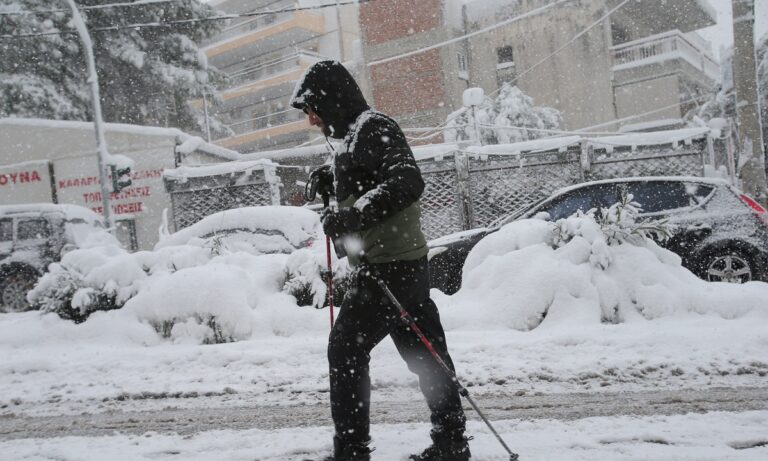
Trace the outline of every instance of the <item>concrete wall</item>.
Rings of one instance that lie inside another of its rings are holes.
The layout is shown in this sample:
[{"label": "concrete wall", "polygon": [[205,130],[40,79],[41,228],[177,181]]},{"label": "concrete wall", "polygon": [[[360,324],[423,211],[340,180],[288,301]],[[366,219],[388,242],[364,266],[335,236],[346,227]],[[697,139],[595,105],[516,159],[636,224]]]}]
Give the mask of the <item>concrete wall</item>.
[{"label": "concrete wall", "polygon": [[[641,114],[672,105],[679,100],[680,88],[680,80],[677,74],[672,73],[665,76],[642,80],[616,87],[615,92],[617,115],[620,118]],[[662,111],[655,112],[646,116],[633,119],[630,123],[637,123],[654,120],[678,118],[682,117],[680,106],[678,105]]]}]

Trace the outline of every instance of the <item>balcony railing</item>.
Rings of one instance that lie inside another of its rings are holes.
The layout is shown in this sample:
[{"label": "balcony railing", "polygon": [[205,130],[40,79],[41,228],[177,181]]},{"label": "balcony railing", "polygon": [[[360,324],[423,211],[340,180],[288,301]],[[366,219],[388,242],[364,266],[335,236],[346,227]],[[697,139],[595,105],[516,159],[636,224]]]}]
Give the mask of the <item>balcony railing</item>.
[{"label": "balcony railing", "polygon": [[713,58],[705,41],[696,35],[684,34],[677,30],[667,32],[625,43],[611,47],[614,71],[619,71],[661,62],[673,59],[682,59],[688,62],[713,80],[718,80],[720,76],[720,68],[718,64]]},{"label": "balcony railing", "polygon": [[225,53],[240,46],[265,39],[273,35],[281,33],[293,28],[304,29],[314,34],[321,34],[324,30],[324,24],[323,15],[309,11],[288,11],[290,12],[275,13],[250,19],[226,29],[213,38],[212,42],[206,44],[203,48],[209,58]]},{"label": "balcony railing", "polygon": [[[268,27],[274,24],[292,18],[293,12],[271,13],[264,11],[264,13],[235,23],[225,28],[217,35],[212,39],[219,42],[241,35],[250,31]],[[294,3],[287,1],[270,5],[271,9],[278,10],[289,9]],[[260,12],[265,9],[260,6],[256,12]]]},{"label": "balcony railing", "polygon": [[304,68],[324,58],[316,53],[304,50],[300,50],[293,54],[269,61],[256,64],[234,72],[229,75],[229,85],[234,86],[241,85],[260,80],[292,70],[299,68]]},{"label": "balcony railing", "polygon": [[285,124],[306,120],[306,116],[302,111],[291,108],[289,109],[266,114],[249,119],[233,123],[228,126],[236,136]]}]

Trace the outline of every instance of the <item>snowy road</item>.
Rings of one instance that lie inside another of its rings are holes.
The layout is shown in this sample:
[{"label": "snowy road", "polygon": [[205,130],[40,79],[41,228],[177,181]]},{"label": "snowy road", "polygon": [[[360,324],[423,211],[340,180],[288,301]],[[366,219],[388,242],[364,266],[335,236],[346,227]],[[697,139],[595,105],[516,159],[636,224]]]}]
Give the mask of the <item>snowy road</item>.
[{"label": "snowy road", "polygon": [[[175,408],[158,411],[124,411],[93,414],[38,417],[24,417],[6,416],[0,419],[0,440],[64,437],[69,436],[88,437],[120,434],[143,434],[149,432],[186,435],[215,430],[245,430],[252,429],[271,430],[296,427],[330,426],[330,413],[326,402],[311,405],[238,407],[232,408],[205,408],[198,404],[194,409]],[[574,393],[570,394],[526,395],[485,394],[476,400],[492,420],[524,420],[551,419],[567,421],[591,417],[631,415],[641,416],[686,414],[719,411],[735,413],[768,409],[768,388],[738,388],[691,389],[668,391]],[[414,423],[427,421],[426,405],[419,400],[374,402],[372,406],[372,419],[374,424]],[[478,419],[468,408],[470,419]],[[175,406],[179,402],[168,402]]]}]

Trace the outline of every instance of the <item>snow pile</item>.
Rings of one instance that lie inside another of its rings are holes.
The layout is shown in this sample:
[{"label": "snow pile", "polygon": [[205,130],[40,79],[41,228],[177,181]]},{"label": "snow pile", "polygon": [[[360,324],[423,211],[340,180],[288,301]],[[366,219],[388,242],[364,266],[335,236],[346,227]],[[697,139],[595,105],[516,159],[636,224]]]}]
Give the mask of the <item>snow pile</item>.
[{"label": "snow pile", "polygon": [[668,231],[664,222],[647,225],[635,224],[636,209],[630,204],[620,203],[602,211],[599,218],[593,210],[586,214],[578,214],[554,223],[539,219],[522,220],[511,223],[480,241],[469,254],[463,272],[462,290],[445,300],[444,318],[447,328],[503,327],[526,331],[536,328],[570,328],[592,324],[629,322],[694,313],[716,315],[726,319],[738,318],[753,312],[768,313],[768,284],[755,282],[739,285],[705,282],[683,267],[679,256],[658,246],[649,236],[654,233],[663,238]]},{"label": "snow pile", "polygon": [[[307,315],[299,306],[323,307],[327,288],[321,274],[325,264],[324,246],[313,244],[321,235],[318,216],[310,210],[288,207],[251,207],[218,213],[163,240],[154,251],[142,251],[130,254],[114,244],[86,247],[69,252],[44,275],[29,296],[30,301],[46,312],[56,312],[64,318],[82,322],[94,311],[122,308],[120,323],[125,321],[125,314],[134,321],[148,323],[162,336],[176,342],[221,343],[269,335],[286,336],[301,331],[323,328],[325,316]],[[346,262],[336,261],[335,275],[342,278],[347,272]]]}]

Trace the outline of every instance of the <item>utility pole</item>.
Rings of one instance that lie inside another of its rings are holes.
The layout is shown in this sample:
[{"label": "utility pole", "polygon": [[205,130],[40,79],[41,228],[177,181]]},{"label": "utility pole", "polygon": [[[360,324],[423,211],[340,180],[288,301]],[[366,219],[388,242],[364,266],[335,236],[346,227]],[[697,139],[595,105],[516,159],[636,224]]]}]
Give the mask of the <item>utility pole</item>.
[{"label": "utility pole", "polygon": [[754,42],[754,0],[732,0],[734,47],[733,66],[739,146],[739,170],[745,192],[764,203],[768,200],[768,185],[766,181],[766,162],[763,146],[758,99],[756,61]]},{"label": "utility pole", "polygon": [[110,192],[107,187],[106,168],[107,161],[110,156],[108,152],[103,126],[98,79],[93,52],[92,42],[84,21],[78,10],[74,0],[66,0],[72,12],[74,26],[82,43],[88,71],[88,82],[90,86],[93,110],[93,115],[98,153],[97,154],[101,196],[102,200],[103,215],[110,232],[114,232],[115,224],[111,213]]},{"label": "utility pole", "polygon": [[335,11],[336,9],[337,28],[339,52],[339,62],[344,62],[345,57],[343,35],[342,23],[341,12],[341,8],[339,4],[339,0],[336,0],[336,4]]},{"label": "utility pole", "polygon": [[206,132],[206,138],[207,142],[211,143],[211,136],[209,119],[209,115],[207,97],[207,92],[204,88],[203,93],[203,98],[204,112]]}]

